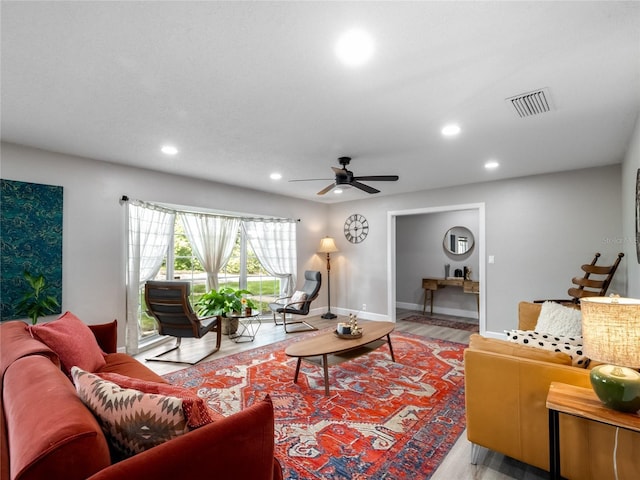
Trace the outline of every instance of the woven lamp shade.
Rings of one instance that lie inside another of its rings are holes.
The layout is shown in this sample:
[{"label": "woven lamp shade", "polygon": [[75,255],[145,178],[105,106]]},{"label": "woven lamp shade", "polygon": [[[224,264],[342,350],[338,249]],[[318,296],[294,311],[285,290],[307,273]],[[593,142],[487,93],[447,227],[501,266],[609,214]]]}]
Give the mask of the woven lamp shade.
[{"label": "woven lamp shade", "polygon": [[585,355],[591,359],[606,363],[633,368],[640,368],[640,299],[613,297],[587,297],[581,300],[583,342]]}]

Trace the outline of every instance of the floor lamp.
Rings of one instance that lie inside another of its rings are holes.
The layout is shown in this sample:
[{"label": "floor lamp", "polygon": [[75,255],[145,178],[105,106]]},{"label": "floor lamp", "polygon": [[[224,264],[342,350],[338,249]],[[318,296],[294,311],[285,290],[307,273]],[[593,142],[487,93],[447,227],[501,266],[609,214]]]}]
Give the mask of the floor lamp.
[{"label": "floor lamp", "polygon": [[321,241],[318,253],[326,253],[327,265],[327,275],[328,307],[328,311],[320,317],[326,319],[334,319],[338,317],[331,312],[330,303],[331,305],[330,296],[330,253],[338,252],[334,239],[330,237],[324,237]]}]

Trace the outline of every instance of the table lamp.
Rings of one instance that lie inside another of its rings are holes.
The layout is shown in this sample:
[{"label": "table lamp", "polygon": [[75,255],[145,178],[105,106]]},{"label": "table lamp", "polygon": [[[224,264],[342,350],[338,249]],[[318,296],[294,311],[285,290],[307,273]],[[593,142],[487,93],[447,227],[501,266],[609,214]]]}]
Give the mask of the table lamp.
[{"label": "table lamp", "polygon": [[331,312],[330,303],[330,254],[338,251],[333,238],[327,236],[321,239],[320,248],[319,246],[318,253],[326,253],[327,267],[327,281],[328,303],[328,311],[320,317],[322,318],[327,319],[333,319],[337,317],[336,315]]},{"label": "table lamp", "polygon": [[640,372],[636,369],[640,368],[640,300],[615,296],[609,297],[586,297],[581,299],[582,326],[584,353],[589,359],[606,363],[595,367],[591,371],[590,378],[593,389],[602,402],[608,407],[623,412],[637,412],[640,408]]}]

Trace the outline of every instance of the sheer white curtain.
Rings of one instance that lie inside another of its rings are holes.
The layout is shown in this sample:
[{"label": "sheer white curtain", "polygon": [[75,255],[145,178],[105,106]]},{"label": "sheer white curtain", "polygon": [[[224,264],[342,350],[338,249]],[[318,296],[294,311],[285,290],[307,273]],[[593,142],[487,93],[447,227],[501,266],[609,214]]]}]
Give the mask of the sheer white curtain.
[{"label": "sheer white curtain", "polygon": [[207,273],[207,290],[218,289],[218,272],[225,266],[231,255],[238,235],[238,230],[240,222],[240,218],[207,215],[190,213],[180,213],[179,217],[184,225],[185,231],[194,253]]},{"label": "sheer white curtain", "polygon": [[290,296],[295,291],[297,266],[296,249],[296,221],[288,219],[243,219],[242,224],[248,239],[258,259],[268,273],[281,279],[281,288],[280,295]]},{"label": "sheer white curtain", "polygon": [[127,354],[134,354],[138,353],[140,288],[146,281],[154,278],[157,274],[166,255],[168,246],[172,240],[175,213],[143,202],[135,201],[125,201],[127,224],[127,236],[128,242],[127,259],[126,300],[127,304],[125,334],[125,345]]}]

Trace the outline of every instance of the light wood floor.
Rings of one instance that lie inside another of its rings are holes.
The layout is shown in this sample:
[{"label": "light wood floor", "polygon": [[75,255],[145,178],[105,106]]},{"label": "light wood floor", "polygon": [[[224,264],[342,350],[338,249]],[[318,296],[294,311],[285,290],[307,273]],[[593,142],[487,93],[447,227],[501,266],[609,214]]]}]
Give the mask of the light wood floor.
[{"label": "light wood floor", "polygon": [[[435,480],[510,480],[542,480],[548,478],[548,473],[491,451],[483,451],[477,465],[470,465],[471,447],[464,432],[432,477]],[[223,335],[222,344],[220,350],[206,359],[211,360],[294,337],[296,333],[285,334],[282,326],[275,326],[270,316],[265,316],[253,342],[236,343]],[[461,343],[468,343],[471,332],[443,327],[426,325],[413,322],[402,322],[408,315],[418,313],[405,310],[398,310],[396,330]],[[184,359],[197,358],[213,348],[215,344],[215,335],[211,334],[202,339],[184,339],[180,349]],[[184,364],[161,362],[146,362],[145,358],[151,357],[167,349],[173,343],[166,343],[138,355],[137,358],[158,374],[162,375],[188,367]],[[334,325],[339,321],[345,321],[345,319],[326,320],[319,317],[309,317],[308,322],[321,329]],[[450,317],[454,321],[471,321],[467,318]]]}]

